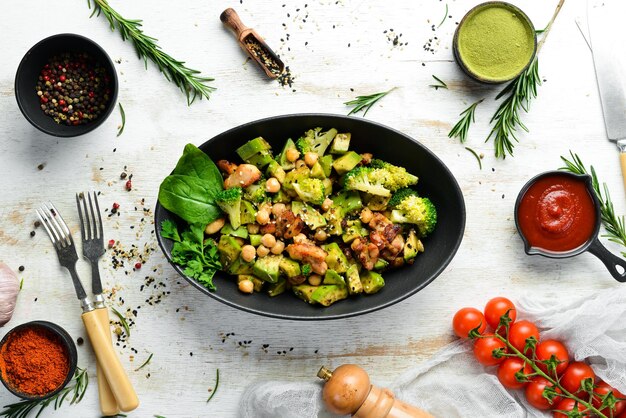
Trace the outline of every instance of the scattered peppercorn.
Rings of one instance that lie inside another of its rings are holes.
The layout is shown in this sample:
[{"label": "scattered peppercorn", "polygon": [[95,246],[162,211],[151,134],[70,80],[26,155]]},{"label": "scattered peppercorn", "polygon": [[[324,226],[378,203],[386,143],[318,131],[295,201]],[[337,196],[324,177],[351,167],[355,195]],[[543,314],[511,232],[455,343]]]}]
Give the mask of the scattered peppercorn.
[{"label": "scattered peppercorn", "polygon": [[30,236],[33,237],[37,234],[36,233],[34,230],[30,232]]},{"label": "scattered peppercorn", "polygon": [[130,179],[126,182],[125,187],[127,191],[131,191],[132,189],[132,182]]},{"label": "scattered peppercorn", "polygon": [[112,239],[108,241],[108,248],[112,248],[115,244],[115,240]]},{"label": "scattered peppercorn", "polygon": [[40,221],[35,221],[34,223],[34,227],[37,228],[39,228],[41,225]]},{"label": "scattered peppercorn", "polygon": [[22,264],[21,267],[20,265],[18,269],[21,273],[22,272],[26,269],[25,268]]},{"label": "scattered peppercorn", "polygon": [[135,269],[141,269],[142,265],[142,263],[138,262],[136,263],[135,264]]},{"label": "scattered peppercorn", "polygon": [[119,203],[115,202],[114,202],[112,206],[113,209],[118,209],[120,207]]},{"label": "scattered peppercorn", "polygon": [[122,172],[120,175],[120,179],[125,179],[127,177],[127,173],[126,172]]},{"label": "scattered peppercorn", "polygon": [[84,341],[85,340],[81,337],[78,337],[77,340],[77,345],[81,346],[82,344],[83,346]]},{"label": "scattered peppercorn", "polygon": [[45,164],[41,163],[43,164],[39,164],[37,168],[39,169],[37,170],[43,170],[43,169],[45,166]]}]

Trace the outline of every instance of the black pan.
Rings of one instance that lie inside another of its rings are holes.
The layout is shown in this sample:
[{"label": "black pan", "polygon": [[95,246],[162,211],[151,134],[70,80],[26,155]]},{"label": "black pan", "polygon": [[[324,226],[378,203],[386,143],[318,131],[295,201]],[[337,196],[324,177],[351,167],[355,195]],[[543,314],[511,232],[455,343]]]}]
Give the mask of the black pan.
[{"label": "black pan", "polygon": [[[197,289],[217,300],[244,311],[281,319],[304,320],[336,319],[368,313],[394,304],[414,294],[426,286],[438,276],[452,260],[462,240],[465,226],[465,206],[463,196],[458,184],[451,172],[438,157],[424,146],[403,133],[373,122],[358,118],[326,114],[298,114],[273,117],[251,122],[229,130],[200,145],[201,149],[215,161],[222,159],[241,162],[234,149],[260,135],[271,144],[274,150],[280,150],[287,138],[296,139],[307,130],[316,127],[333,128],[352,134],[351,148],[357,152],[371,152],[376,157],[403,167],[420,178],[417,188],[418,192],[432,200],[438,211],[438,224],[434,232],[424,240],[425,253],[418,255],[414,265],[384,272],[386,285],[378,294],[355,297],[340,301],[326,308],[306,304],[289,292],[272,298],[263,293],[251,295],[241,293],[237,288],[235,277],[219,272],[214,280],[218,291],[211,292],[193,279],[186,279]],[[162,220],[169,219],[180,224],[181,220],[157,204],[155,211],[155,219],[158,242],[171,264],[172,241],[162,238],[160,228]],[[177,265],[172,264],[175,270],[186,278],[182,271]]]}]

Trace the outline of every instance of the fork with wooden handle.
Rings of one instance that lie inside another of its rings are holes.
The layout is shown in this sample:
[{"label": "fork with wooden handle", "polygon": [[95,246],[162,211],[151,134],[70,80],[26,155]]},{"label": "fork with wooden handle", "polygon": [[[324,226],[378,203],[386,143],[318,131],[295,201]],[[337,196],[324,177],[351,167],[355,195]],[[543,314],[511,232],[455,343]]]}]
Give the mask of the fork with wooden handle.
[{"label": "fork with wooden handle", "polygon": [[[105,307],[98,265],[98,261],[105,252],[102,221],[96,192],[92,194],[88,193],[76,194],[76,203],[81,225],[81,233],[83,248],[83,256],[90,262],[92,274],[92,291],[96,316],[109,337],[109,340],[112,344],[109,322],[108,308]],[[99,360],[97,365],[97,380],[101,412],[105,416],[112,416],[118,414],[119,408],[103,372]]]},{"label": "fork with wooden handle", "polygon": [[50,238],[56,251],[60,264],[68,270],[72,279],[83,312],[81,316],[96,356],[120,410],[125,411],[130,411],[136,408],[139,403],[136,393],[110,341],[110,334],[109,327],[103,327],[93,303],[87,296],[76,271],[76,263],[78,258],[73,239],[67,225],[52,203],[46,203],[37,209],[38,216]]}]

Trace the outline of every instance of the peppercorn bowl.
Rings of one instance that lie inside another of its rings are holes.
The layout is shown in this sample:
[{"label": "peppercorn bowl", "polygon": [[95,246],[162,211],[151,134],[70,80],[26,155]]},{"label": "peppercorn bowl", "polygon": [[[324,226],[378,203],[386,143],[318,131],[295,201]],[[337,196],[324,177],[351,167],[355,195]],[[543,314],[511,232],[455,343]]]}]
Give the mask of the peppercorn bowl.
[{"label": "peppercorn bowl", "polygon": [[236,149],[251,139],[261,136],[275,149],[281,149],[287,138],[297,138],[305,131],[318,127],[325,129],[335,128],[338,132],[350,132],[353,139],[352,147],[356,153],[371,153],[382,160],[406,168],[410,173],[419,177],[417,190],[421,195],[429,197],[437,209],[437,227],[425,240],[426,251],[415,259],[415,263],[384,272],[385,285],[378,293],[364,297],[352,297],[327,307],[305,303],[288,292],[272,297],[263,294],[249,295],[240,291],[230,275],[220,271],[216,272],[213,283],[218,287],[215,291],[211,291],[195,280],[186,276],[183,269],[172,261],[172,240],[163,237],[162,225],[165,219],[181,225],[181,220],[158,203],[155,210],[155,231],[160,246],[173,268],[196,288],[210,297],[238,309],[257,314],[281,319],[296,320],[322,320],[344,318],[363,314],[385,308],[401,301],[418,292],[440,275],[452,260],[462,241],[465,225],[465,207],[463,195],[453,174],[435,154],[409,136],[388,127],[360,118],[328,114],[296,114],[273,117],[248,123],[221,133],[198,147],[216,162],[222,159],[236,161]]},{"label": "peppercorn bowl", "polygon": [[65,33],[51,36],[40,41],[27,52],[18,66],[15,79],[15,94],[18,105],[23,115],[34,127],[47,134],[59,137],[74,137],[90,132],[102,124],[112,112],[116,102],[118,91],[118,81],[113,62],[103,48],[91,40],[81,35]]},{"label": "peppercorn bowl", "polygon": [[[14,395],[27,400],[44,400],[57,394],[69,383],[75,374],[77,362],[77,351],[76,346],[68,332],[58,325],[47,321],[32,321],[17,326],[9,331],[0,341],[0,380],[7,389]],[[67,370],[59,371],[57,378],[58,384],[52,389],[44,393],[37,394],[29,393],[20,389],[19,385],[31,384],[40,387],[34,379],[33,373],[50,380],[55,373],[49,373],[56,357],[62,359],[64,369],[67,362]],[[38,342],[33,340],[38,334],[41,339],[40,347],[36,349]],[[55,346],[53,354],[45,352]],[[13,374],[24,374],[14,378]],[[37,357],[41,358],[41,362],[37,362]],[[26,363],[20,366],[19,361]],[[11,380],[20,380],[15,383]]]}]

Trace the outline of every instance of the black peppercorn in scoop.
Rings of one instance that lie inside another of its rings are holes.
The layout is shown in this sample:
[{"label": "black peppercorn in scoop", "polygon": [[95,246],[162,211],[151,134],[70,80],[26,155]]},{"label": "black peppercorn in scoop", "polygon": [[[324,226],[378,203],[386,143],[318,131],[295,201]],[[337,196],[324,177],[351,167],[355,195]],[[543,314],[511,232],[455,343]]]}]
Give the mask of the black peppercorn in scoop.
[{"label": "black peppercorn in scoop", "polygon": [[228,8],[221,13],[220,20],[232,29],[237,37],[239,44],[249,56],[252,59],[262,68],[268,77],[273,79],[278,77],[284,72],[285,66],[281,60],[265,42],[261,36],[254,30],[245,26],[234,9]]}]

